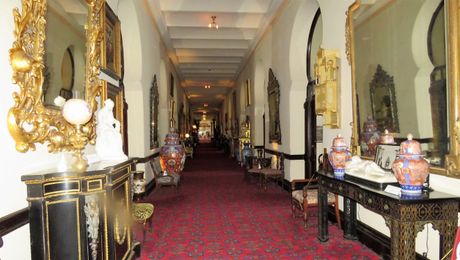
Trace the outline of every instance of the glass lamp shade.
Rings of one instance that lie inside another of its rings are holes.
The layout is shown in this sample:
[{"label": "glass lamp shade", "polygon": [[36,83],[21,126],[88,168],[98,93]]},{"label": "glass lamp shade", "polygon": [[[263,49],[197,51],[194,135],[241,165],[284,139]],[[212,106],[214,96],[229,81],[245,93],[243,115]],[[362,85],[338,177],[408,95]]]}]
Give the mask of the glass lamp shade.
[{"label": "glass lamp shade", "polygon": [[92,109],[90,105],[85,100],[81,99],[71,99],[67,101],[66,101],[62,108],[62,114],[66,121],[73,124],[84,124],[88,122],[91,118],[92,116]]}]

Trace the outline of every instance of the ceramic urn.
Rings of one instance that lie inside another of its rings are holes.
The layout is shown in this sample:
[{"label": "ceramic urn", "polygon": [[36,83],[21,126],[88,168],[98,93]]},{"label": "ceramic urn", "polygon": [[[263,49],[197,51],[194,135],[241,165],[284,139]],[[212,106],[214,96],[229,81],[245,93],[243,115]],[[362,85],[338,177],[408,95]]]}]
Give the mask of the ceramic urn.
[{"label": "ceramic urn", "polygon": [[368,117],[368,121],[364,122],[363,126],[364,130],[360,137],[360,144],[363,156],[371,157],[375,157],[377,144],[381,143],[380,142],[380,138],[381,134],[380,133],[377,129],[378,126],[376,122],[370,117]]},{"label": "ceramic urn", "polygon": [[387,131],[389,130],[385,130],[381,137],[380,138],[380,143],[383,144],[395,144],[393,135],[392,135]]},{"label": "ceramic urn", "polygon": [[422,158],[423,154],[422,152],[420,143],[411,139],[414,137],[410,134],[407,136],[408,140],[401,143],[400,148],[400,153],[396,156],[398,157],[393,163],[392,168],[395,175],[402,189],[402,194],[412,194],[417,195],[421,193],[423,184],[425,180],[429,173],[429,164]]},{"label": "ceramic urn", "polygon": [[351,154],[347,149],[347,147],[346,142],[343,137],[342,138],[340,132],[335,139],[334,137],[332,149],[329,155],[329,161],[330,161],[334,171],[334,174],[339,176],[343,176],[345,173],[345,163],[350,160],[351,156]]},{"label": "ceramic urn", "polygon": [[243,164],[244,167],[246,164],[246,157],[249,156],[253,156],[253,152],[251,148],[249,147],[250,143],[248,142],[244,142],[244,149],[242,151],[241,160]]},{"label": "ceramic urn", "polygon": [[171,128],[165,139],[165,145],[161,148],[160,153],[160,161],[163,171],[169,173],[173,173],[180,174],[183,169],[185,162],[186,157],[183,146],[179,142],[179,135],[176,133],[174,128]]}]

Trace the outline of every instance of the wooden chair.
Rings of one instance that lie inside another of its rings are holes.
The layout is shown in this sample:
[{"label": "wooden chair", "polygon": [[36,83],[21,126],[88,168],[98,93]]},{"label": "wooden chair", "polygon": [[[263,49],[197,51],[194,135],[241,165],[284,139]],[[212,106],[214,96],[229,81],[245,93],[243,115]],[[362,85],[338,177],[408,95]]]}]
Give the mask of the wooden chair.
[{"label": "wooden chair", "polygon": [[264,188],[266,192],[267,188],[267,180],[269,179],[276,180],[277,184],[279,179],[280,183],[281,190],[283,188],[284,176],[285,176],[284,165],[284,154],[282,154],[278,156],[277,161],[277,165],[275,169],[270,168],[271,165],[268,167],[260,171],[260,186]]},{"label": "wooden chair", "polygon": [[151,232],[152,224],[152,219],[154,211],[154,207],[152,204],[148,203],[133,203],[132,206],[132,217],[135,223],[136,222],[140,223],[144,226],[142,227],[143,235],[143,243],[147,242],[146,241],[146,224],[148,220],[149,226],[149,232]]},{"label": "wooden chair", "polygon": [[181,176],[177,174],[173,173],[167,173],[163,172],[160,162],[156,159],[151,159],[149,162],[152,170],[154,174],[155,183],[157,188],[160,188],[164,186],[173,186],[176,188],[176,192],[178,191],[178,187],[180,183]]},{"label": "wooden chair", "polygon": [[[318,207],[318,188],[317,179],[313,178],[311,179],[293,180],[291,183],[292,188],[291,197],[292,215],[295,219],[296,208],[297,209],[302,212],[303,216],[304,226],[306,229],[308,227],[307,223],[308,219],[308,207]],[[339,229],[341,229],[341,224],[338,203],[338,195],[332,193],[328,193],[328,205],[334,205],[336,217]],[[329,162],[328,157],[327,151],[328,150],[324,149],[322,168],[324,170],[333,169]],[[302,190],[296,190],[296,183],[304,183]]]},{"label": "wooden chair", "polygon": [[269,168],[271,165],[271,158],[260,158],[252,156],[248,157],[247,155],[246,160],[246,166],[245,170],[246,178],[247,182],[250,183],[250,177],[254,175],[256,179],[260,179],[260,175],[262,170]]},{"label": "wooden chair", "polygon": [[183,144],[184,152],[186,156],[191,156],[189,157],[193,158],[193,153],[194,151],[193,146],[192,144],[188,144],[183,142]]}]

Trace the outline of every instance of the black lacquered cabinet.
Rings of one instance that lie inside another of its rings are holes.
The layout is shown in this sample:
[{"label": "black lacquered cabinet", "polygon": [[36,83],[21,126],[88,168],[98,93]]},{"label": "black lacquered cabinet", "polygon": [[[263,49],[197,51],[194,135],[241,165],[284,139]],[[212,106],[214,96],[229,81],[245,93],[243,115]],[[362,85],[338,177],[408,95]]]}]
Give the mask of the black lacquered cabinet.
[{"label": "black lacquered cabinet", "polygon": [[129,160],[124,162],[109,166],[101,165],[98,169],[82,173],[72,172],[54,172],[46,171],[22,176],[21,180],[26,183],[27,187],[29,206],[29,218],[32,259],[37,260],[45,259],[52,260],[81,260],[92,259],[111,260],[134,259],[139,255],[139,244],[134,240],[130,222],[130,218],[132,195],[131,187],[132,179],[132,173],[135,169],[135,160]]}]

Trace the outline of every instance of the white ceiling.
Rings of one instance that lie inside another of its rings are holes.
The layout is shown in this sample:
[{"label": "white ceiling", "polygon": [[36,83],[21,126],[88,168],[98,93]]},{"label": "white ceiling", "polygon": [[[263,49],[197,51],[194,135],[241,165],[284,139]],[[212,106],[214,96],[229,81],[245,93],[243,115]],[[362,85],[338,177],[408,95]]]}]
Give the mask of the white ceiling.
[{"label": "white ceiling", "polygon": [[[267,29],[290,0],[149,0],[151,10],[170,57],[177,71],[180,83],[188,97],[194,118],[200,117],[203,111],[207,113],[208,119],[212,118],[213,112],[217,111],[225,97],[234,85],[239,73],[257,45]],[[216,16],[215,22],[219,25],[219,29],[208,28],[208,24],[212,22],[211,16]],[[211,89],[205,89],[204,85],[210,85]],[[208,104],[207,108],[203,104]]]}]

